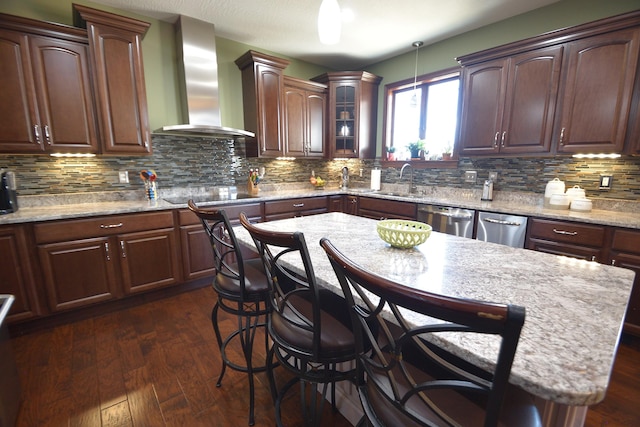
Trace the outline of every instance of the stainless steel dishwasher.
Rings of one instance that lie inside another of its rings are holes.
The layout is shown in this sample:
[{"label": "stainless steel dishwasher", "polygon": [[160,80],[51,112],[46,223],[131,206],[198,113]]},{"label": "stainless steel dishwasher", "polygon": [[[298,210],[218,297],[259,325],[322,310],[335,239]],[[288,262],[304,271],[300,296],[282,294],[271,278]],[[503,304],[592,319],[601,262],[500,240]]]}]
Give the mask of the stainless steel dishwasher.
[{"label": "stainless steel dishwasher", "polygon": [[429,205],[422,205],[418,207],[417,220],[431,225],[434,231],[450,234],[463,237],[471,238],[473,234],[475,210],[443,206]]},{"label": "stainless steel dishwasher", "polygon": [[488,242],[497,243],[513,247],[522,248],[524,247],[527,222],[527,217],[494,213],[490,212],[479,212],[476,239]]}]

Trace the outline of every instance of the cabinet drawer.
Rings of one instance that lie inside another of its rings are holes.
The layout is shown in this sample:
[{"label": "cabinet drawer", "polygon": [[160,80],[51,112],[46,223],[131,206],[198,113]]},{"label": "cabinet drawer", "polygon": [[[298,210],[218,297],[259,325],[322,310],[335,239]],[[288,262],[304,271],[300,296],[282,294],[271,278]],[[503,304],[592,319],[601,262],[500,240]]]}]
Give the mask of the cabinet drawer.
[{"label": "cabinet drawer", "polygon": [[533,218],[530,222],[529,237],[531,238],[548,240],[558,242],[563,242],[601,248],[604,243],[605,228],[601,226],[584,224],[579,224],[571,222],[548,220]]},{"label": "cabinet drawer", "polygon": [[388,217],[397,216],[395,217],[411,218],[416,219],[417,207],[415,203],[388,200],[364,197],[360,197],[359,202],[359,207],[360,211],[373,211],[379,213],[386,213]]},{"label": "cabinet drawer", "polygon": [[265,216],[267,216],[282,213],[293,213],[323,209],[328,209],[327,197],[312,197],[308,198],[302,198],[273,201],[269,201],[265,202]]},{"label": "cabinet drawer", "polygon": [[[224,209],[228,217],[232,223],[238,223],[239,212],[244,212],[252,222],[262,220],[262,211],[261,202],[253,202],[251,203],[247,203],[231,205],[213,206],[203,206],[202,208],[206,210]],[[183,209],[179,211],[179,221],[180,225],[188,225],[201,224],[197,216],[188,209]]]},{"label": "cabinet drawer", "polygon": [[35,224],[34,229],[37,244],[46,243],[112,235],[131,232],[167,228],[172,228],[174,224],[172,211],[159,212],[125,215],[119,215],[107,216],[78,220],[57,221]]},{"label": "cabinet drawer", "polygon": [[631,253],[640,254],[640,231],[625,230],[615,229],[612,244],[612,248],[613,250]]}]

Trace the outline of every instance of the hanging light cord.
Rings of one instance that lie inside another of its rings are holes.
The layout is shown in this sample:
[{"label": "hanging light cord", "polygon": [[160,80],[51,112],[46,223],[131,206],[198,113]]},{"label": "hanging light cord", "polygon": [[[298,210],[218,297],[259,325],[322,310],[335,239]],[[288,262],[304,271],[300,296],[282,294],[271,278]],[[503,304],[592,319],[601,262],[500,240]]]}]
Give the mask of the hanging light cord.
[{"label": "hanging light cord", "polygon": [[423,45],[423,41],[417,41],[412,44],[412,46],[416,47],[415,67],[414,74],[414,92],[416,89],[417,83],[417,79],[418,59],[418,54],[419,48]]}]

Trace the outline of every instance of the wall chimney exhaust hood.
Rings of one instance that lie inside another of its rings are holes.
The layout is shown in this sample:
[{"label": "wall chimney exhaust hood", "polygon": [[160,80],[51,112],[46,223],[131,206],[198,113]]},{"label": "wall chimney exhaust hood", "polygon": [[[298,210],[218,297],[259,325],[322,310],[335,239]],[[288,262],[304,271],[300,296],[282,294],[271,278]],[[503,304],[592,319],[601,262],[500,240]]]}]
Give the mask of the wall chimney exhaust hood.
[{"label": "wall chimney exhaust hood", "polygon": [[203,21],[184,16],[180,16],[176,25],[176,40],[178,51],[180,88],[182,97],[183,111],[187,112],[186,124],[165,126],[154,131],[155,134],[165,134],[187,136],[204,136],[226,138],[249,137],[254,138],[255,134],[251,132],[222,126],[221,121],[218,88],[218,68],[215,41],[214,25]]}]

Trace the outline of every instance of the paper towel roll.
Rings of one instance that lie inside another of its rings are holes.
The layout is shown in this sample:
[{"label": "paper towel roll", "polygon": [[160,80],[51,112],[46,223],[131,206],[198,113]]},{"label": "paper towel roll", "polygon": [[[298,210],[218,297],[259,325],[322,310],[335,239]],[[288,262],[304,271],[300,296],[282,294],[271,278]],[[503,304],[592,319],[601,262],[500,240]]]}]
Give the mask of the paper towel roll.
[{"label": "paper towel roll", "polygon": [[379,169],[373,169],[371,172],[371,189],[374,190],[380,190],[381,186],[381,170]]}]

